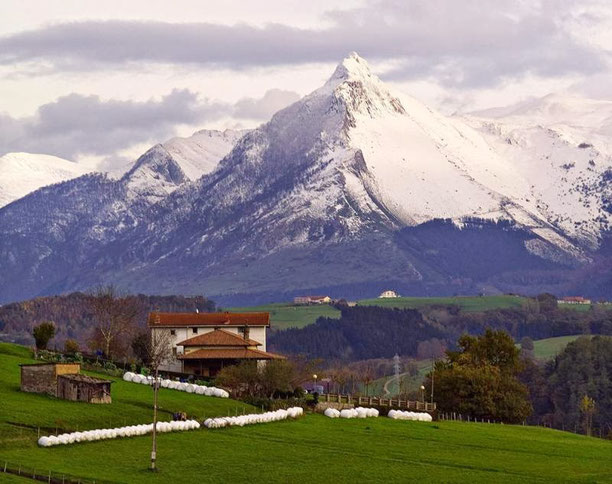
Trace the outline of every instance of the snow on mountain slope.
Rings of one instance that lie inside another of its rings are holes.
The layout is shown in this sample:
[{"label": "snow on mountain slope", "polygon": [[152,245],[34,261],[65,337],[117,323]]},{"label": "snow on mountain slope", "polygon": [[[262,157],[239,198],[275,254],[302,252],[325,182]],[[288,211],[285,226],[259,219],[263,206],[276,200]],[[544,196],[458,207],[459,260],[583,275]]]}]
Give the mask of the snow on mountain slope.
[{"label": "snow on mountain slope", "polygon": [[232,250],[234,254],[270,254],[289,247],[354,240],[378,232],[388,232],[436,219],[454,219],[458,225],[466,218],[513,221],[519,227],[529,230],[536,241],[526,245],[539,255],[559,259],[559,249],[572,259],[583,259],[582,250],[552,221],[533,193],[533,180],[526,171],[518,176],[516,168],[497,152],[482,133],[461,119],[444,117],[410,97],[393,93],[371,72],[366,61],[352,53],[338,67],[326,84],[301,100],[277,113],[270,121],[243,137],[215,171],[162,203],[162,217],[152,221],[156,233],[165,232],[163,244],[148,240],[161,261],[183,249],[185,254],[202,255]]},{"label": "snow on mountain slope", "polygon": [[[199,132],[190,138],[173,140],[149,149],[119,181],[101,175],[87,176],[40,190],[0,210],[0,301],[15,299],[17,294],[38,294],[86,288],[101,282],[115,282],[134,292],[204,292],[211,296],[244,293],[277,293],[295,289],[362,287],[395,280],[426,293],[433,287],[453,292],[570,290],[575,268],[598,256],[612,209],[612,178],[607,151],[573,125],[516,124],[472,116],[447,118],[410,97],[392,92],[372,73],[363,58],[353,54],[343,61],[323,87],[275,114],[270,121],[242,136],[216,132]],[[489,254],[485,264],[476,264],[482,252]],[[212,154],[224,157],[213,169]],[[4,284],[3,274],[11,275],[11,284]]]},{"label": "snow on mountain slope", "polygon": [[91,167],[49,155],[25,153],[9,153],[0,157],[0,207],[8,204],[43,186],[56,183],[78,177],[95,170]]},{"label": "snow on mountain slope", "polygon": [[515,177],[530,181],[530,200],[535,201],[538,211],[561,232],[580,243],[594,248],[599,245],[601,234],[609,230],[612,222],[612,102],[585,99],[555,94],[528,103],[524,103],[513,109],[480,112],[463,118],[481,132],[489,144],[515,170]]},{"label": "snow on mountain slope", "polygon": [[226,156],[236,143],[248,130],[235,130],[227,129],[223,131],[213,130],[201,130],[186,138],[176,137],[164,142],[162,145],[170,155],[179,165],[189,180],[195,180],[206,174],[214,170],[221,159]]}]

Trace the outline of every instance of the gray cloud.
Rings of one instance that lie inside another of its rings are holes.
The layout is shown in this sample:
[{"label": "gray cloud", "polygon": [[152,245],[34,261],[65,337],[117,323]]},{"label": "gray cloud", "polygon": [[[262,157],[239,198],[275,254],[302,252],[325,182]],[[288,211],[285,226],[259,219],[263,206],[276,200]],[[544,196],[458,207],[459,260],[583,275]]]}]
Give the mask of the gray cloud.
[{"label": "gray cloud", "polygon": [[21,151],[50,154],[70,159],[82,155],[98,155],[107,156],[111,165],[118,165],[116,152],[139,143],[163,141],[174,135],[178,124],[195,125],[216,120],[226,116],[263,120],[268,119],[272,113],[296,100],[299,96],[295,93],[273,89],[265,94],[261,99],[247,98],[240,100],[236,105],[199,99],[196,93],[186,90],[175,90],[160,99],[141,102],[109,100],[105,101],[96,96],[85,96],[73,93],[59,98],[53,102],[40,106],[33,117],[17,118],[0,114],[0,154],[13,151]]},{"label": "gray cloud", "polygon": [[274,113],[298,100],[300,97],[296,92],[277,89],[271,89],[266,92],[263,97],[259,99],[249,98],[244,98],[238,101],[234,107],[234,116],[238,118],[255,119],[260,120],[265,119],[269,119]]},{"label": "gray cloud", "polygon": [[596,24],[601,20],[593,13],[586,15],[573,12],[573,3],[568,0],[544,0],[537,2],[514,0],[497,0],[494,6],[483,7],[483,2],[476,0],[432,0],[426,1],[382,1],[363,8],[330,12],[326,15],[333,25],[319,30],[296,28],[279,24],[257,27],[241,24],[232,26],[211,24],[172,24],[160,22],[116,21],[95,21],[55,24],[31,31],[18,33],[0,39],[0,62],[7,65],[36,62],[54,65],[56,69],[75,70],[105,68],[133,63],[174,63],[229,67],[239,69],[255,66],[294,64],[310,62],[335,62],[354,49],[368,58],[399,60],[398,67],[389,75],[393,78],[406,79],[434,76],[447,85],[490,85],[505,79],[531,73],[544,76],[597,72],[607,68],[608,53],[576,39],[570,32],[571,21],[579,16],[582,23]]},{"label": "gray cloud", "polygon": [[187,90],[175,90],[158,101],[152,100],[143,102],[110,100],[105,102],[97,96],[85,96],[78,94],[71,94],[39,107],[35,116],[27,118],[14,118],[5,115],[0,118],[0,152],[23,151],[52,154],[63,157],[72,158],[81,154],[104,155],[126,148],[137,143],[163,139],[173,134],[177,124],[192,124],[208,117],[218,117],[223,109],[213,103],[199,102],[196,94]]}]

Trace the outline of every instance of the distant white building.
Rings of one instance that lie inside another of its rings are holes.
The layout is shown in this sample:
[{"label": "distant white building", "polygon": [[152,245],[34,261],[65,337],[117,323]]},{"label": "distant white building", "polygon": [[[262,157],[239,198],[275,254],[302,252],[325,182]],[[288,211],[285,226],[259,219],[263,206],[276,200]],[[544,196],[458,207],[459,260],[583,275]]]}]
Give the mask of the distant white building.
[{"label": "distant white building", "polygon": [[387,291],[383,291],[378,297],[379,298],[394,298],[401,297],[395,291],[391,290],[385,290]]},{"label": "distant white building", "polygon": [[328,304],[332,302],[331,297],[327,296],[298,296],[294,298],[294,304],[300,305],[319,304]]}]

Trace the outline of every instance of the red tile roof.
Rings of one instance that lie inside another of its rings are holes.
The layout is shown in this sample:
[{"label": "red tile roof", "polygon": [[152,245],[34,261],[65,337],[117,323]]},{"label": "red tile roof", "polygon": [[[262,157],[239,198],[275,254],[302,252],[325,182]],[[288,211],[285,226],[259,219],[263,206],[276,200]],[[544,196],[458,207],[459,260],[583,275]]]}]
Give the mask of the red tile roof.
[{"label": "red tile roof", "polygon": [[178,360],[189,360],[204,359],[208,360],[213,359],[245,359],[262,360],[285,359],[283,356],[258,350],[245,348],[236,349],[224,348],[215,349],[200,349],[178,356]]},{"label": "red tile roof", "polygon": [[269,313],[265,312],[241,313],[220,312],[214,313],[180,313],[158,312],[150,312],[148,319],[148,324],[150,327],[157,326],[176,327],[185,326],[270,326]]},{"label": "red tile roof", "polygon": [[216,329],[216,330],[193,337],[176,344],[180,346],[190,347],[195,346],[242,346],[246,347],[251,346],[261,346],[261,343],[251,339],[246,340],[241,335],[220,329]]}]

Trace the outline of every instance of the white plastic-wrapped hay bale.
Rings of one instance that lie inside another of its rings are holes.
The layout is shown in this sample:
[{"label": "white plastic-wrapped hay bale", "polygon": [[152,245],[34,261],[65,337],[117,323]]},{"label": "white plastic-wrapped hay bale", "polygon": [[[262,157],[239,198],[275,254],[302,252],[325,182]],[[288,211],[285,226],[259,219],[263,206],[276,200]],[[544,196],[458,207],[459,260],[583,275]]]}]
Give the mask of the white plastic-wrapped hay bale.
[{"label": "white plastic-wrapped hay bale", "polygon": [[197,385],[195,389],[195,393],[199,395],[204,395],[205,393],[205,387],[200,385]]},{"label": "white plastic-wrapped hay bale", "polygon": [[362,407],[357,407],[355,410],[357,414],[357,418],[367,418],[367,409],[366,409]]},{"label": "white plastic-wrapped hay bale", "polygon": [[348,419],[353,418],[353,414],[352,409],[344,409],[340,411],[340,418],[344,418]]},{"label": "white plastic-wrapped hay bale", "polygon": [[131,382],[135,374],[131,372],[126,372],[123,376],[123,380],[129,382]]},{"label": "white plastic-wrapped hay bale", "polygon": [[195,385],[191,384],[187,384],[185,388],[185,391],[188,393],[194,393],[196,389]]},{"label": "white plastic-wrapped hay bale", "polygon": [[340,416],[340,411],[336,409],[332,408],[328,408],[324,411],[324,415],[330,418],[339,418]]},{"label": "white plastic-wrapped hay bale", "polygon": [[182,391],[186,391],[187,387],[187,384],[185,383],[179,383],[177,387],[177,390]]},{"label": "white plastic-wrapped hay bale", "polygon": [[42,447],[47,447],[51,445],[48,437],[44,436],[38,439],[38,445]]}]

